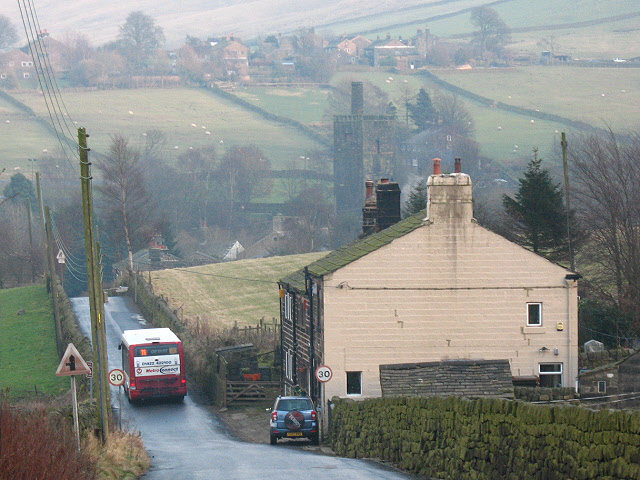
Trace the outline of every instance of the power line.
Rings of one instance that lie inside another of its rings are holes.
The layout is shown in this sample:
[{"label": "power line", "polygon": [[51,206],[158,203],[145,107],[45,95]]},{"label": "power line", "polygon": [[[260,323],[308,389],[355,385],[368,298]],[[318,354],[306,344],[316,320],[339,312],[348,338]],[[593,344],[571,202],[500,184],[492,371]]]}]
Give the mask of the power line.
[{"label": "power line", "polygon": [[42,36],[39,32],[39,24],[35,10],[31,0],[18,0],[19,7],[23,25],[37,77],[45,102],[51,124],[66,159],[76,172],[77,168],[68,155],[67,149],[77,156],[77,144],[74,144],[64,132],[65,128],[70,133],[70,137],[74,138],[65,118],[65,114],[62,110],[61,103],[64,107],[58,86],[50,64],[50,58],[42,40]]}]

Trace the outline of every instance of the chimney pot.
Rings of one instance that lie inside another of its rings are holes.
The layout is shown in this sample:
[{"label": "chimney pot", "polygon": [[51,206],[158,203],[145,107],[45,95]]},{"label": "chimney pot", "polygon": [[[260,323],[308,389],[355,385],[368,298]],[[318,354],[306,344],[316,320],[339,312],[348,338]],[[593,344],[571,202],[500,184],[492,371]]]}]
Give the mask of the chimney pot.
[{"label": "chimney pot", "polygon": [[461,158],[455,158],[454,173],[462,173]]},{"label": "chimney pot", "polygon": [[368,180],[365,182],[366,188],[366,198],[369,198],[373,196],[374,194],[374,183],[372,180]]},{"label": "chimney pot", "polygon": [[439,158],[434,158],[433,161],[433,174],[436,175],[440,175],[441,173],[441,159]]}]

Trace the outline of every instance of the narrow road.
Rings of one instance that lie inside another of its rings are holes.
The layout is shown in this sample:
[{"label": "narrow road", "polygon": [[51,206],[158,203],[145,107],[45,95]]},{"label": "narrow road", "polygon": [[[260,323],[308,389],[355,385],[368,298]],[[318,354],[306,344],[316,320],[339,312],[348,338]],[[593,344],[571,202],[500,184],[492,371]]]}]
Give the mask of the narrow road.
[{"label": "narrow road", "polygon": [[[111,387],[112,403],[117,409],[121,403],[122,425],[129,430],[140,432],[153,463],[144,480],[254,480],[261,480],[271,477],[290,479],[374,480],[379,479],[396,480],[417,478],[381,466],[373,462],[321,455],[282,445],[275,446],[242,442],[231,437],[216,416],[198,401],[198,397],[190,393],[182,403],[157,402],[136,406],[130,405],[123,394],[120,400],[117,387]],[[122,330],[147,328],[145,320],[138,314],[128,297],[111,297],[105,307],[109,369],[121,368],[118,346]],[[90,338],[90,322],[88,297],[71,298],[74,310],[79,320],[83,333]]]}]

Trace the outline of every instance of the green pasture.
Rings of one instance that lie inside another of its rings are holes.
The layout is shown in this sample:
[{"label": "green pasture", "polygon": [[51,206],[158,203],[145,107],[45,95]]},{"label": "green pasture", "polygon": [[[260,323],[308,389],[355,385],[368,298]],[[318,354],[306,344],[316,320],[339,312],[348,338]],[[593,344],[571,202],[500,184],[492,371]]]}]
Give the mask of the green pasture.
[{"label": "green pasture", "polygon": [[[282,168],[287,159],[299,156],[307,150],[318,148],[317,144],[291,127],[267,120],[211,93],[201,89],[178,88],[174,89],[144,89],[81,91],[63,91],[63,99],[71,121],[71,129],[84,126],[90,136],[88,145],[96,152],[107,153],[111,136],[119,133],[128,135],[134,144],[143,144],[145,131],[159,130],[165,134],[166,143],[163,150],[164,155],[169,161],[193,148],[215,145],[222,154],[228,145],[256,144],[263,150],[275,169]],[[41,94],[33,92],[15,94],[16,98],[30,107],[40,116],[47,117],[47,110]],[[39,140],[39,147],[51,149],[56,146],[50,136]]]},{"label": "green pasture", "polygon": [[217,327],[232,327],[236,321],[240,326],[255,325],[263,316],[268,322],[273,317],[279,318],[279,295],[277,281],[324,256],[326,251],[306,254],[272,257],[261,259],[252,259],[221,263],[183,269],[162,270],[150,272],[155,294],[161,294],[168,299],[172,309],[180,309],[184,318],[193,320],[197,317]]},{"label": "green pasture", "polygon": [[[69,378],[55,376],[55,372],[59,364],[59,360],[56,349],[55,330],[51,299],[43,285],[32,286],[0,290],[0,389],[10,389],[15,395],[25,395],[36,390],[40,393],[58,395],[69,389]],[[25,314],[17,315],[23,309]]]},{"label": "green pasture", "polygon": [[[0,170],[6,167],[5,175],[17,172],[16,168],[20,169],[24,174],[30,177],[30,165],[27,158],[38,158],[42,156],[43,145],[55,145],[56,139],[42,126],[34,121],[25,113],[21,111],[0,97],[0,139],[1,143]],[[39,99],[43,102],[41,94]]]},{"label": "green pasture", "polygon": [[504,103],[553,114],[588,123],[596,127],[605,128],[609,125],[616,130],[628,128],[637,125],[640,115],[637,107],[640,103],[640,69],[630,68],[587,68],[563,66],[532,66],[512,68],[460,70],[445,69],[432,72],[439,77],[448,82],[482,96]]},{"label": "green pasture", "polygon": [[[540,39],[554,37],[558,45],[558,51],[580,58],[631,58],[640,55],[640,31],[637,27],[638,17],[604,22],[606,18],[621,15],[629,15],[639,11],[637,3],[624,0],[541,0],[534,2],[527,0],[513,0],[491,6],[511,29],[530,28],[530,32],[513,32],[512,50],[538,53],[545,48],[536,44]],[[366,15],[340,24],[344,30],[354,34],[364,32],[372,41],[389,33],[393,36],[412,37],[418,28],[429,28],[431,33],[445,40],[454,35],[469,34],[475,29],[470,22],[470,12],[463,10],[483,5],[482,1],[468,0],[453,3],[431,5],[427,3],[418,6],[401,8],[392,13]],[[577,22],[595,22],[595,24],[563,29],[552,29],[548,27]],[[444,18],[433,18],[443,14],[452,14]],[[470,37],[455,41],[467,42]]]},{"label": "green pasture", "polygon": [[323,121],[329,90],[315,87],[254,87],[246,86],[236,89],[233,93],[239,97],[271,113],[292,119],[307,125],[312,125]]}]

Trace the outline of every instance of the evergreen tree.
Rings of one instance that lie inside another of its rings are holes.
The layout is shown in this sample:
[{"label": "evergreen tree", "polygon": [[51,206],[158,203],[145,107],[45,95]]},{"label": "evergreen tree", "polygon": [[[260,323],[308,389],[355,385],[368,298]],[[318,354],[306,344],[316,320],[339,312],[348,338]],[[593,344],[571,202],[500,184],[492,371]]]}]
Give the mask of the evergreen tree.
[{"label": "evergreen tree", "polygon": [[25,203],[29,198],[33,210],[37,205],[37,199],[33,183],[21,173],[17,173],[11,177],[10,181],[3,191],[4,197],[14,203]]},{"label": "evergreen tree", "polygon": [[410,191],[409,196],[403,208],[403,213],[405,218],[426,209],[427,199],[427,187],[424,180],[420,180],[416,186]]},{"label": "evergreen tree", "polygon": [[407,105],[410,117],[420,131],[425,130],[432,124],[436,123],[438,116],[437,112],[433,105],[429,95],[424,88],[421,88],[417,96],[416,103]]},{"label": "evergreen tree", "polygon": [[534,148],[534,158],[529,164],[523,178],[519,179],[519,189],[514,198],[503,194],[503,204],[506,213],[513,222],[505,228],[512,240],[536,253],[552,259],[557,259],[566,254],[568,245],[567,238],[567,216],[563,201],[563,193],[559,184],[554,184],[548,170],[541,167],[542,159],[537,159],[537,152]]}]

